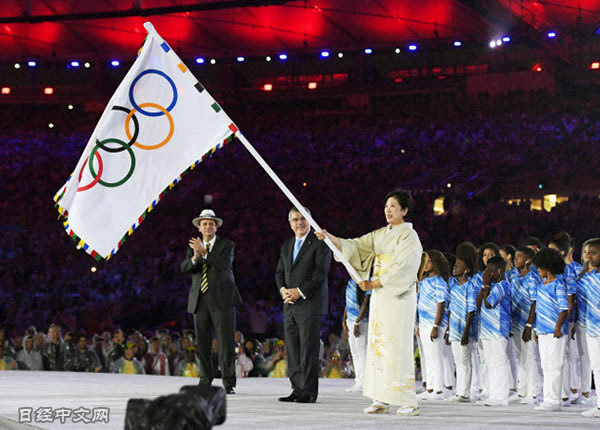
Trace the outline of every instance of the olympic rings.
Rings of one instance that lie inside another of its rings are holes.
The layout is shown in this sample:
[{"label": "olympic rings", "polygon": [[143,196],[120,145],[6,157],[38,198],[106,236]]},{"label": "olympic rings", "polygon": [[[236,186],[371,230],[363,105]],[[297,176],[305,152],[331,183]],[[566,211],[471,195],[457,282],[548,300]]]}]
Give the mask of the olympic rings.
[{"label": "olympic rings", "polygon": [[159,70],[153,69],[149,69],[140,73],[132,82],[129,89],[129,98],[132,105],[135,109],[144,115],[153,117],[162,115],[165,111],[157,112],[149,112],[144,110],[135,102],[134,97],[133,91],[136,84],[140,78],[147,74],[153,73],[161,76],[165,78],[170,85],[173,92],[173,96],[171,104],[165,109],[170,112],[176,104],[178,96],[177,90],[175,84],[171,78],[166,74]]},{"label": "olympic rings", "polygon": [[128,152],[131,158],[131,166],[125,177],[120,180],[116,182],[111,183],[103,181],[100,177],[100,172],[96,173],[94,170],[92,159],[92,155],[95,155],[100,147],[99,146],[95,146],[90,155],[90,161],[88,162],[90,171],[94,179],[98,178],[98,182],[102,185],[108,187],[117,187],[123,184],[130,178],[134,171],[135,167],[135,157],[132,149],[124,142],[118,139],[111,138],[103,140],[102,143],[116,143],[122,145]]},{"label": "olympic rings", "polygon": [[[178,93],[174,81],[165,73],[159,70],[153,69],[147,69],[138,74],[131,84],[129,90],[129,99],[133,107],[131,109],[121,106],[113,106],[111,110],[123,112],[127,114],[125,122],[125,132],[129,140],[127,143],[117,138],[100,139],[96,139],[95,145],[82,167],[79,173],[79,181],[81,181],[84,167],[88,165],[93,181],[87,185],[78,187],[76,192],[88,190],[98,184],[108,187],[117,187],[128,181],[133,174],[136,163],[133,145],[144,150],[152,150],[160,148],[168,143],[174,135],[174,121],[170,112],[174,107],[178,100]],[[135,86],[142,77],[148,74],[156,74],[165,78],[171,87],[173,94],[172,100],[169,106],[165,108],[158,104],[149,102],[145,103],[137,104],[134,99],[134,90]],[[154,145],[143,145],[137,141],[140,130],[140,125],[138,120],[135,115],[136,111],[146,116],[153,117],[165,115],[169,122],[169,131],[166,138],[160,142]],[[116,153],[127,151],[131,159],[131,166],[129,170],[123,178],[115,182],[107,182],[101,179],[102,174],[104,170],[104,162],[98,151],[100,149],[110,153]],[[98,173],[94,169],[94,156],[98,161]],[[121,147],[113,148],[106,145],[110,143],[116,143]],[[150,112],[143,109],[149,107],[159,110],[156,112]],[[132,118],[134,123],[134,131],[132,135],[130,125]]]},{"label": "olympic rings", "polygon": [[[111,110],[116,110],[124,112],[131,115],[128,116],[128,121],[126,125],[128,133],[129,121],[130,117],[132,116],[134,124],[135,130],[133,137],[127,133],[130,140],[127,144],[130,148],[134,144],[137,139],[139,132],[139,123],[136,117],[132,115],[132,111],[124,107],[118,106],[113,106]],[[125,147],[115,148],[111,148],[103,144],[100,140],[96,139],[96,145],[100,147],[107,152],[116,153],[124,151],[126,149]]]},{"label": "olympic rings", "polygon": [[[147,107],[151,107],[159,110],[166,116],[169,121],[170,128],[167,137],[162,141],[155,145],[144,145],[138,142],[134,142],[134,145],[139,148],[146,150],[152,150],[157,149],[165,145],[172,138],[174,131],[174,123],[173,119],[168,110],[165,110],[165,108],[157,104],[153,103],[142,103],[138,108]],[[129,139],[133,141],[133,139],[129,130],[129,124],[132,117],[135,123],[135,118],[134,114],[137,110],[136,108],[132,108],[127,117],[125,123],[125,131]]]},{"label": "olympic rings", "polygon": [[[91,188],[99,182],[101,174],[102,174],[103,170],[103,162],[101,157],[99,153],[97,152],[94,154],[98,160],[99,168],[98,174],[93,180],[90,184],[77,188],[77,192],[87,190]],[[81,181],[84,167],[86,166],[90,157],[87,158],[85,163],[82,166],[80,170],[78,180]]]}]

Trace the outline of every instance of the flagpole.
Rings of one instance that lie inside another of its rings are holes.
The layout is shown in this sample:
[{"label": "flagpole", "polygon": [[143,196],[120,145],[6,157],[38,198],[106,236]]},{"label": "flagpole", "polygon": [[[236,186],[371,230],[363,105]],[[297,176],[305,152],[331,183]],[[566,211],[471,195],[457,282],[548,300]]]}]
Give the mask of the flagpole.
[{"label": "flagpole", "polygon": [[[286,196],[305,218],[316,231],[321,231],[321,229],[304,207],[270,167],[262,157],[240,131],[239,131],[234,134],[242,143],[251,154]],[[340,251],[326,235],[324,240],[327,245],[332,251],[337,258],[344,266],[350,275],[358,282],[363,279],[343,255]]]}]

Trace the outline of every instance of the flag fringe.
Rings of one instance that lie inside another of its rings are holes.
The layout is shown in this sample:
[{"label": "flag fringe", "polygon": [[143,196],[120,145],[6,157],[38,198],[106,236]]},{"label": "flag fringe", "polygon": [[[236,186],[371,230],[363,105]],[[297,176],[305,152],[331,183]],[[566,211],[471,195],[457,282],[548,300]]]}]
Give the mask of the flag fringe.
[{"label": "flag fringe", "polygon": [[72,240],[77,244],[77,249],[82,249],[92,256],[97,261],[108,260],[116,254],[125,241],[139,226],[146,218],[147,214],[151,212],[162,198],[180,182],[183,176],[202,162],[211,156],[219,149],[230,143],[235,137],[238,128],[232,123],[228,128],[233,132],[221,142],[212,148],[198,160],[193,163],[168,185],[138,218],[137,222],[132,225],[119,242],[116,248],[113,249],[108,256],[104,258],[94,250],[70,228],[68,217],[68,211],[61,207],[58,201],[64,196],[67,186],[73,175],[71,174],[64,187],[54,196],[55,206],[60,216],[64,218],[63,226],[66,232]]}]

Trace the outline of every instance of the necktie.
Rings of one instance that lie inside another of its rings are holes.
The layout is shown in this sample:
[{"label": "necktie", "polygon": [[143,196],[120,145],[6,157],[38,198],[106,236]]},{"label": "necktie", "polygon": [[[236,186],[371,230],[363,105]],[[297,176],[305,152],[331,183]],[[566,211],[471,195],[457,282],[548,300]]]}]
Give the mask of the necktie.
[{"label": "necktie", "polygon": [[293,255],[293,262],[295,262],[295,260],[298,254],[302,244],[302,239],[297,239],[294,250]]},{"label": "necktie", "polygon": [[[206,262],[203,262],[202,272],[201,285],[201,292],[204,293],[207,291],[208,287],[207,270],[207,266]],[[207,256],[210,249],[210,243],[206,244]]]}]

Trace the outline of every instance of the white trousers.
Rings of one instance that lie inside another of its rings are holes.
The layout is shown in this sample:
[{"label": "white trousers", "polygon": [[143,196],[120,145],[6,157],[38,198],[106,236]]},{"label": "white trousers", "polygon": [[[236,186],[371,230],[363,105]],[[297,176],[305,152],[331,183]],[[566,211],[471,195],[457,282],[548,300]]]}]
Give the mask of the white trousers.
[{"label": "white trousers", "polygon": [[480,343],[482,343],[484,352],[488,375],[488,385],[487,390],[489,394],[489,401],[495,403],[507,403],[510,386],[510,369],[506,352],[507,346],[507,339],[482,339]]},{"label": "white trousers", "polygon": [[478,347],[478,342],[469,342],[472,346],[471,351],[471,362],[472,368],[471,387],[471,391],[478,396],[480,391],[482,387],[480,383],[480,361]]},{"label": "white trousers", "polygon": [[[417,336],[415,336],[417,340],[417,345],[418,345],[420,361],[421,369],[421,377],[424,384],[428,383],[427,382],[427,373],[425,357],[424,349],[421,340],[420,334]],[[419,328],[419,334],[420,332],[420,326]]]},{"label": "white trousers", "polygon": [[576,342],[579,356],[581,384],[580,388],[582,393],[589,393],[591,389],[592,375],[586,332],[586,324],[577,323],[576,338]]},{"label": "white trousers", "polygon": [[544,402],[555,405],[560,405],[561,402],[563,381],[562,376],[565,358],[566,345],[568,336],[564,335],[557,339],[553,337],[553,334],[542,334],[538,335],[540,356],[544,379],[543,386]]},{"label": "white trousers", "polygon": [[518,382],[517,382],[519,377],[517,359],[516,354],[513,343],[513,338],[509,336],[507,344],[507,356],[509,360],[511,374],[510,385],[510,389],[516,389]]},{"label": "white trousers", "polygon": [[419,330],[423,352],[421,359],[423,362],[423,354],[426,363],[427,373],[427,377],[426,381],[428,390],[432,390],[435,392],[442,392],[444,376],[443,359],[443,350],[444,342],[443,334],[446,328],[445,326],[440,326],[438,329],[438,337],[432,341],[430,337],[432,326],[428,325],[421,325]]},{"label": "white trousers", "polygon": [[[587,336],[587,343],[589,354],[591,367],[596,383],[600,385],[600,337],[595,337]],[[597,387],[597,408],[600,408],[600,399],[599,390]]]},{"label": "white trousers", "polygon": [[514,350],[517,359],[518,367],[518,394],[523,397],[537,397],[540,393],[541,374],[539,374],[536,350],[537,346],[536,342],[532,340],[528,342],[523,341],[520,333],[514,334],[512,338]]},{"label": "white trousers", "polygon": [[363,320],[359,322],[359,337],[354,337],[354,330],[355,320],[347,319],[346,322],[349,330],[348,339],[355,372],[355,385],[363,386],[368,340],[368,320]]},{"label": "white trousers", "polygon": [[454,387],[456,382],[455,377],[455,365],[451,345],[447,345],[444,339],[443,346],[443,358],[444,380],[444,387]]},{"label": "white trousers", "polygon": [[472,355],[474,346],[472,342],[469,342],[466,346],[462,346],[460,341],[451,341],[451,347],[456,368],[456,396],[470,397],[471,384],[472,378]]},{"label": "white trousers", "polygon": [[570,334],[572,330],[574,323],[568,323],[568,331],[566,336],[562,335],[567,338],[565,341],[565,346],[563,366],[562,373],[562,378],[561,395],[562,399],[569,399],[570,395],[571,381],[570,365],[571,349]]},{"label": "white trousers", "polygon": [[484,352],[483,347],[483,343],[479,337],[480,341],[478,343],[478,350],[477,350],[479,361],[479,374],[480,376],[479,381],[479,385],[483,391],[483,395],[490,395],[488,390],[489,386],[488,375],[488,370],[487,366]]}]

